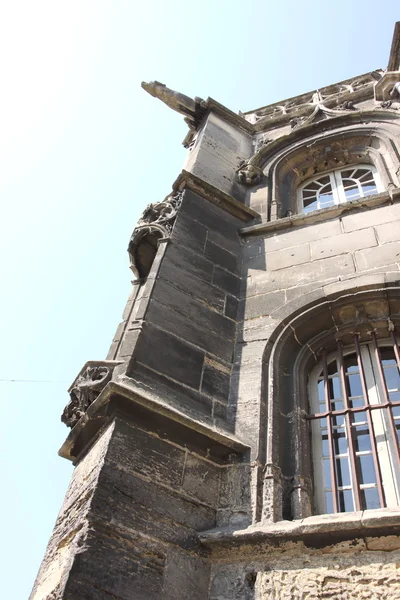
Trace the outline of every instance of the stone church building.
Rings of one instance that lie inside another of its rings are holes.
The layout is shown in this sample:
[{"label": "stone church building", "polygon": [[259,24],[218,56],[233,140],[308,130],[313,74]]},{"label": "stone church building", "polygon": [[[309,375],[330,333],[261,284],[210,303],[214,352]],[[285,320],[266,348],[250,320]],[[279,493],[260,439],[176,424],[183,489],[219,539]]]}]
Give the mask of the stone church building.
[{"label": "stone church building", "polygon": [[169,195],[146,208],[131,237],[128,250],[136,280],[106,360],[89,360],[69,388],[71,399],[61,418],[71,430],[59,453],[76,464],[75,470],[30,600],[164,600],[400,599],[400,374],[400,23],[396,24],[387,70],[369,73],[245,113],[236,114],[212,99],[190,98],[156,82],[142,84],[145,90],[184,116],[190,130],[184,140],[188,158]]}]

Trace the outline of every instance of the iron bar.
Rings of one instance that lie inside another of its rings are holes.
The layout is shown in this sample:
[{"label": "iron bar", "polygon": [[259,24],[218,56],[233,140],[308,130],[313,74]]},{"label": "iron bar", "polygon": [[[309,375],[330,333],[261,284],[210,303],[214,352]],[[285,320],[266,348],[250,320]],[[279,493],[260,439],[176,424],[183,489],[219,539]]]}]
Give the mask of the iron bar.
[{"label": "iron bar", "polygon": [[323,363],[324,385],[324,390],[325,402],[327,413],[326,417],[327,419],[327,426],[329,450],[330,473],[331,479],[332,496],[334,513],[339,513],[338,499],[338,495],[336,473],[335,455],[334,448],[333,436],[331,407],[330,402],[328,368],[326,348],[323,351]]},{"label": "iron bar", "polygon": [[[361,505],[361,500],[358,474],[357,470],[352,423],[350,411],[346,411],[345,416],[345,420],[348,439],[349,458],[350,462],[351,471],[355,504],[355,510],[358,511],[362,510]],[[339,364],[339,372],[342,385],[343,403],[346,409],[350,408],[348,395],[343,355],[340,339],[337,344]]]},{"label": "iron bar", "polygon": [[[380,466],[379,463],[377,445],[371,411],[367,410],[366,412],[373,459],[380,505],[381,509],[386,506]],[[354,335],[354,341],[361,384],[364,399],[365,407],[369,407],[370,405],[365,375],[364,366],[362,361],[358,336]]]},{"label": "iron bar", "polygon": [[395,423],[392,410],[392,406],[396,403],[391,403],[389,397],[380,354],[376,336],[375,332],[372,332],[371,334],[374,351],[378,369],[384,395],[385,403],[388,407],[387,415],[388,414],[390,430],[393,437],[394,443],[396,449],[397,465],[398,470],[400,467],[400,452],[396,429]]}]

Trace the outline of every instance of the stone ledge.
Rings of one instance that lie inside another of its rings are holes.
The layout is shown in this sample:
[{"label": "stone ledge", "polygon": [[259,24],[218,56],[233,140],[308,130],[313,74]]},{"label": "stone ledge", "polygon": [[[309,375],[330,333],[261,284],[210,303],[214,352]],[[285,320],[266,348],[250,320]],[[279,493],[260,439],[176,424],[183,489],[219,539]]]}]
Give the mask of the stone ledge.
[{"label": "stone ledge", "polygon": [[239,234],[244,237],[256,236],[273,233],[279,231],[284,231],[324,222],[341,216],[351,212],[358,212],[364,209],[372,209],[387,204],[392,204],[400,201],[400,188],[393,188],[395,189],[343,204],[305,214],[300,214],[254,225],[239,229]]},{"label": "stone ledge", "polygon": [[166,404],[156,400],[137,389],[127,379],[122,382],[111,381],[91,405],[71,431],[59,451],[59,455],[76,463],[84,456],[97,440],[107,426],[115,417],[119,416],[132,421],[140,427],[151,429],[163,438],[194,450],[219,463],[240,462],[249,451],[249,447],[235,437],[206,425],[189,417]]},{"label": "stone ledge", "polygon": [[199,539],[206,546],[210,548],[224,546],[234,547],[247,546],[251,544],[269,544],[273,545],[280,542],[295,541],[301,541],[308,545],[320,547],[344,540],[358,538],[400,534],[400,507],[379,509],[337,514],[318,515],[295,521],[281,521],[263,525],[257,524],[241,530],[230,528],[215,529],[199,533]]},{"label": "stone ledge", "polygon": [[204,181],[200,178],[185,170],[183,170],[173,185],[173,193],[187,189],[202,196],[206,200],[224,210],[233,216],[245,222],[256,219],[262,219],[258,213],[219,189]]}]

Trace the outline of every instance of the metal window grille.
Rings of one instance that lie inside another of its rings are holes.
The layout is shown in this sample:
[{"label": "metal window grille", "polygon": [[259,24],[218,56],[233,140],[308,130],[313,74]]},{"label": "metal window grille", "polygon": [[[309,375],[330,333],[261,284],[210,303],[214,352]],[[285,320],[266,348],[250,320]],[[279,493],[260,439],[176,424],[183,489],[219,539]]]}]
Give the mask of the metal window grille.
[{"label": "metal window grille", "polygon": [[354,347],[350,352],[344,349],[341,342],[337,342],[337,351],[332,359],[323,349],[321,367],[312,383],[314,387],[314,413],[306,416],[312,423],[312,435],[317,437],[313,455],[314,469],[321,473],[323,482],[317,480],[314,485],[319,486],[319,512],[334,513],[383,507],[399,503],[399,484],[400,462],[399,440],[400,436],[400,353],[395,335],[391,331],[391,340],[383,345],[377,342],[376,335],[372,333],[370,343],[360,345],[358,337],[354,335]]}]

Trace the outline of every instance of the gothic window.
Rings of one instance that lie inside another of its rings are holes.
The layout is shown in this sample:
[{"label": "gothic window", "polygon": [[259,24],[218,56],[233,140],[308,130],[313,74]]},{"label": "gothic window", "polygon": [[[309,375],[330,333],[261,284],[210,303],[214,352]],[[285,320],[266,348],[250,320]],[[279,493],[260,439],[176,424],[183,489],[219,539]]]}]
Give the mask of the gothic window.
[{"label": "gothic window", "polygon": [[372,332],[371,343],[360,344],[356,335],[353,348],[346,348],[338,341],[336,353],[329,355],[323,350],[322,361],[314,369],[309,378],[309,390],[311,414],[307,416],[311,423],[312,449],[314,472],[315,501],[317,513],[335,513],[400,505],[400,455],[399,450],[400,428],[400,353],[394,333],[389,342],[379,343]]},{"label": "gothic window", "polygon": [[337,170],[331,172],[308,181],[299,188],[299,212],[307,213],[311,211],[317,210],[344,203],[360,198],[375,194],[382,190],[378,175],[375,168],[370,165],[357,165],[345,169]]}]

